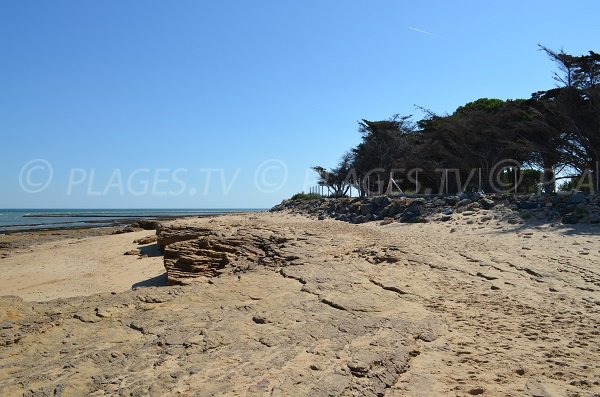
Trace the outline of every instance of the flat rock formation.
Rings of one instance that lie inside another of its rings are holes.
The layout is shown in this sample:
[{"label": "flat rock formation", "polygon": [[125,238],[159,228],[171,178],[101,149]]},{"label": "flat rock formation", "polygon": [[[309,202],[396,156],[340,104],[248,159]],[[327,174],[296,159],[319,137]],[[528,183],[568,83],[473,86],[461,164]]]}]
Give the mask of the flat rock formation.
[{"label": "flat rock formation", "polygon": [[600,394],[600,250],[595,226],[572,228],[510,226],[479,218],[472,224],[464,215],[442,223],[381,225],[375,222],[359,225],[331,220],[318,221],[299,216],[280,213],[225,216],[209,219],[179,221],[159,227],[158,243],[164,247],[164,262],[171,285],[29,304],[17,297],[0,297],[0,388],[2,395],[53,396],[105,395],[144,396],[434,396],[442,395],[527,396],[592,396]]}]

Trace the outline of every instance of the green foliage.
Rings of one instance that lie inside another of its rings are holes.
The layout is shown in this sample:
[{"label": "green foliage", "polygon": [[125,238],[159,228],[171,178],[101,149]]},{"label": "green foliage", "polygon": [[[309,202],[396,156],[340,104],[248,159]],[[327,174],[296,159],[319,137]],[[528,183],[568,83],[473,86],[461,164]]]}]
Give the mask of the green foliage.
[{"label": "green foliage", "polygon": [[[466,188],[455,183],[456,179],[449,181],[448,192],[455,193],[461,189],[472,191],[479,188],[478,178],[473,179],[472,170],[481,169],[483,176],[481,186],[485,192],[493,190],[491,180],[506,180],[509,184],[514,182],[514,174],[504,174],[496,165],[509,159],[521,168],[525,166],[534,170],[522,170],[519,192],[537,193],[539,183],[543,180],[553,181],[553,169],[570,168],[581,174],[587,169],[595,169],[596,162],[600,160],[600,78],[600,54],[592,51],[585,55],[576,56],[539,47],[558,65],[559,72],[554,76],[563,86],[535,93],[528,99],[503,100],[494,98],[480,98],[457,108],[453,114],[439,115],[422,108],[426,115],[424,119],[415,122],[408,116],[395,115],[386,120],[372,121],[364,119],[359,122],[360,143],[343,156],[338,166],[328,170],[322,167],[314,167],[320,178],[319,183],[335,195],[345,196],[351,186],[363,193],[365,186],[372,193],[382,193],[386,191],[390,177],[398,175],[397,185],[405,192],[415,188],[415,182],[404,175],[395,174],[395,170],[422,169],[419,173],[420,193],[427,190],[441,192],[441,178],[432,170],[449,169],[455,170],[462,183],[471,180]],[[543,189],[548,193],[554,191],[554,184],[546,184]]]},{"label": "green foliage", "polygon": [[293,195],[291,198],[291,200],[312,200],[319,199],[322,197],[318,194],[314,193],[305,193],[301,192],[303,193],[298,193]]},{"label": "green foliage", "polygon": [[333,197],[341,197],[345,196],[351,185],[356,184],[355,178],[353,178],[352,169],[355,160],[353,152],[348,152],[343,155],[338,164],[338,165],[330,170],[328,170],[321,166],[315,166],[311,168],[319,175],[319,185],[327,187]]},{"label": "green foliage", "polygon": [[518,190],[519,193],[537,193],[538,189],[538,185],[542,179],[542,172],[538,170],[528,169],[522,169],[521,172],[521,178]]},{"label": "green foliage", "polygon": [[588,209],[584,207],[577,207],[575,212],[576,216],[580,219],[585,217],[590,214],[589,213]]},{"label": "green foliage", "polygon": [[458,108],[455,113],[463,113],[471,111],[484,111],[489,112],[496,111],[503,107],[506,102],[500,99],[481,98],[474,101],[470,102]]},{"label": "green foliage", "polygon": [[579,191],[587,193],[591,193],[591,189],[589,177],[588,178],[580,176],[578,176],[570,179],[566,182],[559,186],[559,191]]}]

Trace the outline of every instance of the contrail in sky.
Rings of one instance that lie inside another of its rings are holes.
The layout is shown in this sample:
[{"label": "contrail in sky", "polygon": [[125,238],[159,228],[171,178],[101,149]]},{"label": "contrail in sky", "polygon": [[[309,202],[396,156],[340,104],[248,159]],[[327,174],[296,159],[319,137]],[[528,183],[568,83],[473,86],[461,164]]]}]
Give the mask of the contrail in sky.
[{"label": "contrail in sky", "polygon": [[423,30],[419,29],[414,27],[408,26],[409,29],[425,34],[433,36],[439,37],[439,36],[433,33]]}]

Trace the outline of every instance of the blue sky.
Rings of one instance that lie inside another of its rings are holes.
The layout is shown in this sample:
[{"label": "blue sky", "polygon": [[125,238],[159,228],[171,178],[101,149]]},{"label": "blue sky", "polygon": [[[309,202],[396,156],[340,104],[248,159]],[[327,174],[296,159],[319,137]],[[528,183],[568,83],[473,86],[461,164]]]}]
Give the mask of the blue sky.
[{"label": "blue sky", "polygon": [[[537,48],[538,43],[575,54],[598,49],[600,3],[593,1],[556,2],[538,1],[340,1],[62,1],[3,2],[0,6],[0,208],[216,208],[269,207],[315,181],[308,168],[314,165],[334,166],[341,154],[358,142],[357,119],[384,119],[396,113],[419,115],[415,104],[443,113],[478,97],[517,98],[553,86],[553,64]],[[52,179],[49,170],[34,166],[51,164]]]}]

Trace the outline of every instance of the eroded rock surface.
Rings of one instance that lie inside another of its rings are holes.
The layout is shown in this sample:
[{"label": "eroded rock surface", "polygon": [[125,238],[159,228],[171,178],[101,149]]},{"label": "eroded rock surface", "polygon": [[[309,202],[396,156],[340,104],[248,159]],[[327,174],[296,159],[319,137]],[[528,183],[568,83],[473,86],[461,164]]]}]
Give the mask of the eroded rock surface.
[{"label": "eroded rock surface", "polygon": [[[226,272],[233,272],[246,271],[260,265],[265,266],[285,265],[286,259],[278,253],[279,248],[287,239],[278,235],[271,230],[255,229],[248,227],[231,229],[223,231],[209,229],[186,234],[179,231],[183,228],[178,225],[173,227],[174,231],[168,226],[163,226],[159,232],[159,241],[164,248],[166,269],[169,283],[184,285],[202,279],[214,277]],[[177,242],[170,243],[173,235],[177,235]]]},{"label": "eroded rock surface", "polygon": [[594,237],[562,235],[550,229],[508,232],[472,228],[454,234],[446,224],[408,225],[357,225],[329,220],[317,221],[290,215],[254,214],[181,222],[163,227],[170,239],[165,245],[165,264],[172,283],[186,284],[30,304],[14,297],[0,297],[0,394],[11,395],[253,396],[347,396],[524,395],[591,396],[600,393],[600,328],[600,274],[595,265],[600,257]]}]

